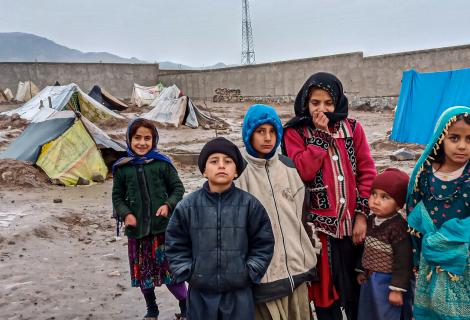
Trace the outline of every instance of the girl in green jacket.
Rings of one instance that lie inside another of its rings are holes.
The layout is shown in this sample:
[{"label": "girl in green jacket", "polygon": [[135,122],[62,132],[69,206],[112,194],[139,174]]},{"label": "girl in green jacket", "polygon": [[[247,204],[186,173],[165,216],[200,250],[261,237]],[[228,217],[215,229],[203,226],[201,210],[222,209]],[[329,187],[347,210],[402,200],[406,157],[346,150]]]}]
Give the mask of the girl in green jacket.
[{"label": "girl in green jacket", "polygon": [[118,160],[113,167],[114,179],[112,197],[114,210],[125,225],[125,233],[128,238],[128,252],[130,265],[131,283],[133,287],[140,287],[145,299],[147,307],[147,313],[143,319],[157,319],[159,312],[153,287],[165,284],[179,302],[181,313],[176,315],[176,319],[185,319],[187,290],[185,284],[172,284],[172,278],[165,253],[165,233],[170,213],[181,199],[184,193],[184,188],[176,170],[169,158],[156,150],[159,136],[156,128],[153,123],[146,119],[138,118],[129,124],[126,136],[127,144],[127,156]]}]

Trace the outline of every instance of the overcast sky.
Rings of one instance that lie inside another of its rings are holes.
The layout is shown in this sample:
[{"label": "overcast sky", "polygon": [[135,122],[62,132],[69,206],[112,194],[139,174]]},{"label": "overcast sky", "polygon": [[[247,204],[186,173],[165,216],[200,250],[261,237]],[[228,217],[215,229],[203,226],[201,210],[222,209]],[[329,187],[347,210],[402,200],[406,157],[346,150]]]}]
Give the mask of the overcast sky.
[{"label": "overcast sky", "polygon": [[[237,65],[240,61],[241,49],[241,0],[53,0],[0,0],[0,32],[25,32],[43,36],[65,46],[83,51],[105,51],[125,57],[134,57],[149,61],[170,61],[195,66],[211,65],[220,62]],[[250,0],[250,6],[256,58],[257,63],[359,51],[363,51],[365,55],[370,55],[465,44],[470,44],[470,0],[464,0],[280,0]]]}]

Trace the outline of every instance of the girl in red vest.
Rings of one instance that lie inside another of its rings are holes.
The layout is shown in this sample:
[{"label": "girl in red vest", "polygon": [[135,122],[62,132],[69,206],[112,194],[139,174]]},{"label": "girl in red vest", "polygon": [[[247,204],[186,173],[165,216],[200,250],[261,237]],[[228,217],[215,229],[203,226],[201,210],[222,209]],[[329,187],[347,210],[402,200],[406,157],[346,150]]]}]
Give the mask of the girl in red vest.
[{"label": "girl in red vest", "polygon": [[344,94],[342,84],[336,76],[328,73],[316,73],[309,78],[299,91],[295,101],[295,117],[285,125],[284,150],[294,162],[299,173],[306,186],[308,205],[308,220],[314,224],[322,244],[322,252],[317,267],[319,272],[320,282],[313,283],[310,289],[310,295],[314,302],[318,319],[342,319],[341,307],[344,307],[348,320],[356,319],[359,293],[359,287],[356,280],[355,266],[360,253],[356,245],[364,241],[366,230],[366,217],[369,212],[367,200],[370,194],[370,190],[376,171],[363,128],[358,121],[348,118],[348,100]]}]

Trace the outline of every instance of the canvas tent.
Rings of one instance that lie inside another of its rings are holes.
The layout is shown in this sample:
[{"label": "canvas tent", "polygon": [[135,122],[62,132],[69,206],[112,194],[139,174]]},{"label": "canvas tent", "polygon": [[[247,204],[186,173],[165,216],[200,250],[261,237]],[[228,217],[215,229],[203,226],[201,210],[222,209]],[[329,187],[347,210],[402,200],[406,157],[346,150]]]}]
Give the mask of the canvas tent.
[{"label": "canvas tent", "polygon": [[17,94],[16,92],[15,100],[19,102],[24,102],[28,101],[37,94],[38,94],[39,90],[35,84],[31,81],[21,82],[21,80],[18,84]]},{"label": "canvas tent", "polygon": [[393,126],[392,133],[390,138],[394,141],[424,144],[428,143],[436,123],[441,114],[447,109],[453,106],[461,105],[470,106],[470,69],[461,69],[461,70],[427,73],[419,73],[414,70],[404,71],[402,79],[402,84]]},{"label": "canvas tent", "polygon": [[172,86],[164,89],[158,98],[154,100],[151,104],[152,109],[147,113],[143,114],[142,117],[156,122],[163,126],[178,127],[181,125],[185,125],[192,128],[196,128],[200,126],[224,128],[229,126],[226,122],[220,118],[212,117],[202,112],[192,101],[188,96],[180,96],[180,91],[176,85]]},{"label": "canvas tent", "polygon": [[111,118],[124,119],[124,117],[110,110],[93,99],[82,91],[77,85],[72,83],[64,86],[49,86],[45,88],[33,98],[22,106],[16,109],[1,113],[10,116],[16,113],[22,118],[34,122],[38,122],[43,121],[51,117],[59,111],[66,110],[74,110],[79,112],[93,122],[100,120],[106,120]]},{"label": "canvas tent", "polygon": [[4,103],[9,101],[5,94],[4,94],[3,90],[0,89],[0,103]]},{"label": "canvas tent", "polygon": [[113,110],[123,111],[127,108],[126,104],[115,97],[108,92],[97,85],[95,85],[89,93],[88,95],[107,108]]},{"label": "canvas tent", "polygon": [[162,84],[160,83],[155,86],[142,86],[135,83],[134,84],[131,98],[131,102],[139,107],[150,105],[159,95],[164,88]]},{"label": "canvas tent", "polygon": [[53,180],[57,180],[66,185],[76,185],[79,181],[91,181],[99,177],[103,179],[107,176],[108,169],[99,148],[109,148],[122,153],[125,149],[120,144],[114,141],[106,134],[84,117],[71,111],[62,111],[56,113],[47,120],[30,124],[24,131],[4,152],[0,154],[0,158],[28,161],[37,165]]},{"label": "canvas tent", "polygon": [[14,100],[13,99],[14,97],[12,92],[9,88],[5,88],[7,89],[3,90],[3,93],[7,100],[8,101]]}]

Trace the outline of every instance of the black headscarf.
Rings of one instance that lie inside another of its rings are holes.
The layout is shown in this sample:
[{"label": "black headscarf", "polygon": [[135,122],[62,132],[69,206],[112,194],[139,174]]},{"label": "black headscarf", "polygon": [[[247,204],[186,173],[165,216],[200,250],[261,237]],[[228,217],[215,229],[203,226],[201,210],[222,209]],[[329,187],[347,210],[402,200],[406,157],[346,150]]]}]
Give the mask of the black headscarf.
[{"label": "black headscarf", "polygon": [[318,72],[309,77],[300,90],[295,100],[294,108],[296,116],[287,122],[285,126],[286,128],[300,125],[312,125],[312,118],[309,112],[308,105],[309,94],[312,88],[317,88],[322,89],[328,92],[332,98],[335,106],[334,112],[326,112],[325,114],[329,120],[329,124],[330,126],[339,121],[347,118],[348,112],[348,101],[346,96],[344,95],[342,83],[335,75],[323,72]]}]

